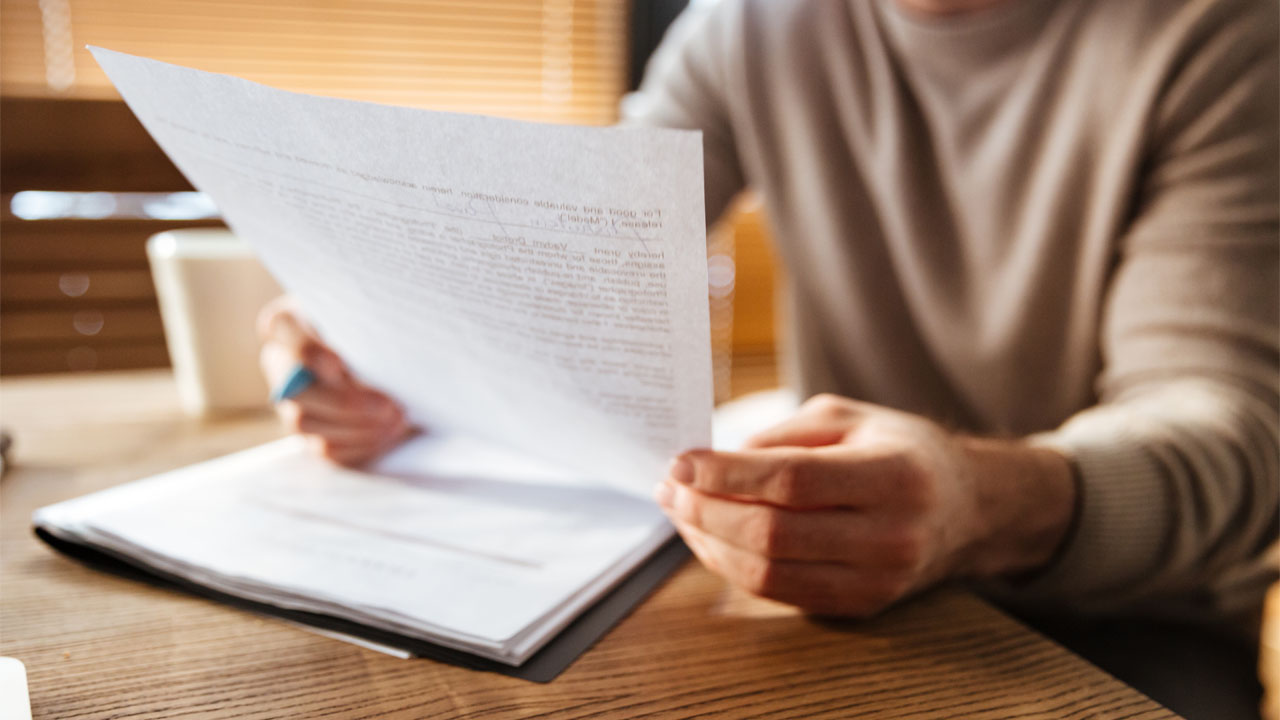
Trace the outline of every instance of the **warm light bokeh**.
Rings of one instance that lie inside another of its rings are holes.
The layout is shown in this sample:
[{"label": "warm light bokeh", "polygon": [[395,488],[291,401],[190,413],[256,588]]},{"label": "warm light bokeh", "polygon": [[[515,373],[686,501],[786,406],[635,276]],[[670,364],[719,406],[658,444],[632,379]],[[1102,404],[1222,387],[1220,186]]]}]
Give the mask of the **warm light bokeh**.
[{"label": "warm light bokeh", "polygon": [[481,0],[470,2],[439,0],[276,0],[270,3],[215,0],[1,0],[0,5],[0,90],[7,96],[114,98],[116,94],[84,46],[91,44],[215,72],[227,73],[284,89],[368,101],[550,121],[599,124],[614,122],[626,79],[626,0]]}]

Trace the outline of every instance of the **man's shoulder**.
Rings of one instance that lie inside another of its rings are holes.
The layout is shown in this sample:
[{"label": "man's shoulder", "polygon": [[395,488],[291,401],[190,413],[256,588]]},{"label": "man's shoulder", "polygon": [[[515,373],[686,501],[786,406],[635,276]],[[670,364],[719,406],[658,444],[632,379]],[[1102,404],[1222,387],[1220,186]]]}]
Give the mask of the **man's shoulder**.
[{"label": "man's shoulder", "polygon": [[1158,125],[1193,117],[1246,77],[1264,94],[1274,94],[1278,67],[1276,56],[1280,40],[1280,4],[1273,0],[1127,0],[1123,2],[1095,0],[1079,38],[1081,45],[1108,58],[1112,66],[1124,70],[1123,78],[1158,108],[1155,117]]},{"label": "man's shoulder", "polygon": [[[1131,50],[1140,53],[1161,42],[1177,42],[1179,37],[1196,39],[1224,32],[1250,31],[1274,37],[1280,24],[1280,3],[1270,0],[1054,0],[1061,10],[1082,10],[1082,29],[1089,35],[1106,35],[1109,40],[1128,43]],[[706,16],[705,25],[721,33],[739,38],[753,50],[764,51],[785,46],[819,47],[825,42],[847,42],[862,33],[877,31],[876,6],[885,0],[710,0],[692,4]]]},{"label": "man's shoulder", "polygon": [[1210,50],[1209,45],[1224,38],[1252,37],[1253,43],[1276,43],[1280,4],[1273,0],[1126,0],[1119,2],[1112,0],[1092,0],[1082,23],[1088,39],[1124,46],[1134,59],[1153,56],[1157,59],[1175,62],[1177,58]]},{"label": "man's shoulder", "polygon": [[1127,25],[1136,25],[1159,31],[1164,30],[1201,28],[1206,29],[1218,28],[1242,23],[1257,26],[1274,25],[1280,9],[1280,4],[1273,0],[1127,0],[1120,2],[1092,0],[1091,11],[1104,18]]}]

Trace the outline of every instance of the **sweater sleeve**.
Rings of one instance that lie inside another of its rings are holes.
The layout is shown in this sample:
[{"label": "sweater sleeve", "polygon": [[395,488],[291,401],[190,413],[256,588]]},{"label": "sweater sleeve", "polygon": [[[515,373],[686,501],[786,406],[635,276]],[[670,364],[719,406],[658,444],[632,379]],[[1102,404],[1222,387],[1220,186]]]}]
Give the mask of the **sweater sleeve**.
[{"label": "sweater sleeve", "polygon": [[1274,3],[1256,3],[1263,8],[1245,21],[1224,22],[1197,38],[1196,51],[1174,67],[1151,116],[1151,135],[1133,217],[1121,242],[1104,310],[1099,403],[1031,442],[1062,450],[1075,464],[1080,493],[1075,525],[1054,563],[1037,576],[1005,587],[1012,599],[1066,605],[1082,611],[1107,612],[1184,607],[1188,616],[1228,619],[1248,618],[1277,570],[1265,556],[1277,540],[1280,349],[1280,229],[1280,163],[1276,16]]},{"label": "sweater sleeve", "polygon": [[705,203],[708,226],[715,221],[745,184],[728,115],[725,94],[725,58],[732,48],[741,43],[741,33],[737,30],[739,8],[736,3],[722,2],[708,8],[705,4],[690,6],[671,26],[648,64],[640,89],[626,98],[622,106],[623,123],[701,130],[703,138],[703,156],[705,180]]}]

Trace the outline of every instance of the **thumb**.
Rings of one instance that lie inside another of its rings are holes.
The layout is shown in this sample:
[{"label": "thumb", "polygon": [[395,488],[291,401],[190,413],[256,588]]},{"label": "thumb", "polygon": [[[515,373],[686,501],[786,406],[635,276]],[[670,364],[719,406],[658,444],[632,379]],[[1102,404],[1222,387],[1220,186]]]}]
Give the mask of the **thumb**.
[{"label": "thumb", "polygon": [[816,447],[834,444],[840,442],[857,426],[857,416],[834,416],[822,413],[808,412],[802,408],[796,415],[780,423],[753,435],[744,442],[744,449],[757,449],[775,447]]}]

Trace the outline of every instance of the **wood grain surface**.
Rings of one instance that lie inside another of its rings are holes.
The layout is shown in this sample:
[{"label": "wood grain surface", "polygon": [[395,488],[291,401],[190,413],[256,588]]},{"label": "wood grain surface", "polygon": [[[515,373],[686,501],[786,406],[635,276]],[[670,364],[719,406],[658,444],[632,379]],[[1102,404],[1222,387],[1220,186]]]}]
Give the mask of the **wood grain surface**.
[{"label": "wood grain surface", "polygon": [[0,653],[26,662],[34,717],[73,720],[93,718],[520,718],[776,717],[1171,718],[1174,714],[968,593],[953,589],[933,592],[868,622],[823,622],[732,590],[695,563],[688,564],[556,681],[545,685],[418,660],[401,660],[316,635],[282,622],[98,573],[55,554],[31,536],[28,517],[39,506],[266,441],[280,432],[266,414],[210,421],[183,419],[167,371],[7,379],[0,383],[0,421],[15,437],[11,468],[0,486]]}]

